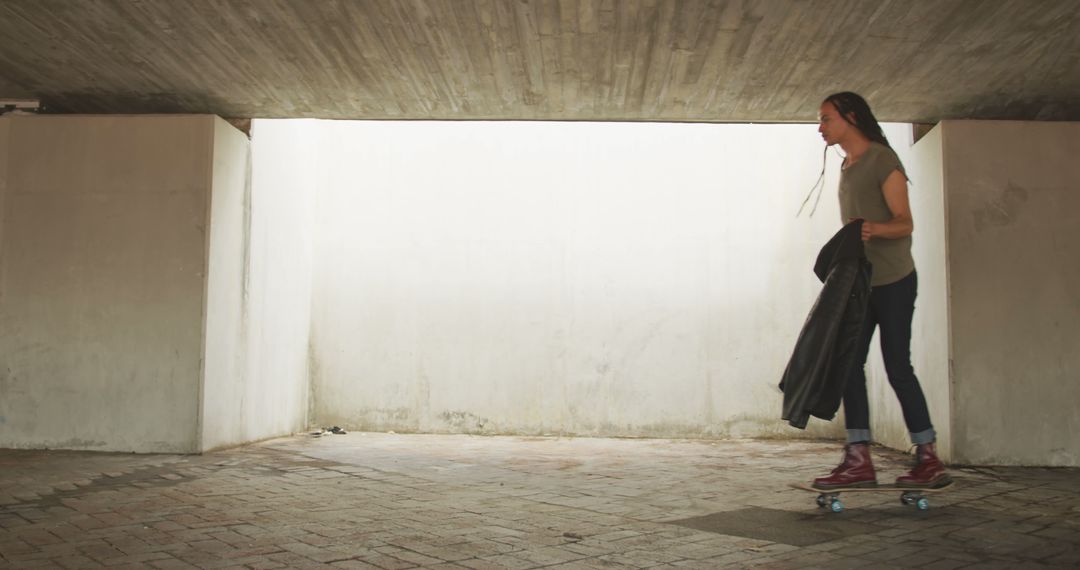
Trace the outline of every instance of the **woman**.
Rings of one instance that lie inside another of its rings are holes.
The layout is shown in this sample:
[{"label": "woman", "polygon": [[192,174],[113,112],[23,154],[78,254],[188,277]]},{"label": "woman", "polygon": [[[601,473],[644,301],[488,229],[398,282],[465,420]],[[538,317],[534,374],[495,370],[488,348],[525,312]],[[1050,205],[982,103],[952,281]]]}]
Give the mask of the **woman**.
[{"label": "woman", "polygon": [[899,400],[912,443],[917,447],[917,464],[911,471],[895,480],[899,487],[939,487],[951,481],[935,450],[935,434],[924,395],[910,363],[911,326],[917,287],[917,278],[911,253],[912,218],[908,199],[907,178],[902,165],[865,100],[855,93],[844,92],[828,96],[819,109],[819,130],[827,146],[838,145],[846,152],[838,187],[842,221],[863,219],[862,234],[866,255],[872,266],[872,290],[860,342],[861,358],[846,386],[843,401],[846,419],[847,439],[842,463],[828,475],[815,479],[814,486],[823,489],[857,486],[875,486],[877,482],[869,451],[871,437],[864,365],[875,326],[880,328],[881,348],[889,381]]}]

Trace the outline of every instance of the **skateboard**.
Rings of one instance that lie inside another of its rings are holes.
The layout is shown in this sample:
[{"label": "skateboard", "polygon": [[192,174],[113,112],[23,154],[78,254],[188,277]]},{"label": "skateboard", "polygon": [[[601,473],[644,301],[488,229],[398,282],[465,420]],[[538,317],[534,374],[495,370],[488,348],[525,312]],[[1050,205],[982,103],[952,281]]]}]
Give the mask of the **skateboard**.
[{"label": "skateboard", "polygon": [[903,505],[915,506],[919,510],[924,511],[930,509],[930,504],[927,494],[941,492],[949,489],[954,483],[950,481],[944,485],[932,488],[928,487],[901,487],[894,484],[880,484],[875,487],[845,487],[823,490],[804,483],[791,483],[791,487],[800,490],[818,493],[816,501],[819,508],[827,508],[833,512],[838,513],[844,510],[844,505],[839,497],[841,492],[901,492],[900,500]]}]

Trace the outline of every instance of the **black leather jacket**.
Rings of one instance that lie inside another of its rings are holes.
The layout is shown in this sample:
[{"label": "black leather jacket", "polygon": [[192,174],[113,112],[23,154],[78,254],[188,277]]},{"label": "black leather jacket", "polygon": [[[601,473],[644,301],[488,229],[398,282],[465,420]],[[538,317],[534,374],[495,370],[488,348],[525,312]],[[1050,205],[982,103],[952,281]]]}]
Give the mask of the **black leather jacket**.
[{"label": "black leather jacket", "polygon": [[871,265],[865,256],[861,235],[862,220],[857,220],[846,225],[833,236],[820,251],[813,270],[823,283],[823,287],[803,326],[780,384],[783,395],[782,418],[796,428],[805,429],[810,415],[826,420],[832,420],[840,406],[846,383],[856,362],[861,331],[871,289]]}]

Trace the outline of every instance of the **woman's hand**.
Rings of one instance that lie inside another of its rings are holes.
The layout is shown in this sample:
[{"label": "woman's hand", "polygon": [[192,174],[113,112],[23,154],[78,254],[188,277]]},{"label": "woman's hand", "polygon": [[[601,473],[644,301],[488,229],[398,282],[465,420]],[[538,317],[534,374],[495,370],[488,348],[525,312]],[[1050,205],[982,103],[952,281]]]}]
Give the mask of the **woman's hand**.
[{"label": "woman's hand", "polygon": [[847,223],[858,221],[862,221],[861,232],[861,237],[862,241],[869,241],[874,235],[874,229],[881,225],[868,221],[863,218],[850,218]]},{"label": "woman's hand", "polygon": [[861,237],[864,242],[868,241],[876,235],[875,230],[878,224],[864,220],[863,221],[861,231]]}]

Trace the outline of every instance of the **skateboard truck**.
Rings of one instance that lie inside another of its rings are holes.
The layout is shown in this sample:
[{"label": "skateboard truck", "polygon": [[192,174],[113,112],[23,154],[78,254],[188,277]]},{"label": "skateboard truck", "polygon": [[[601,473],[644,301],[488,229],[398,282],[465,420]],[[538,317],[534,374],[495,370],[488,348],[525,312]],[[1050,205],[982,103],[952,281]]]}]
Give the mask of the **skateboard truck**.
[{"label": "skateboard truck", "polygon": [[900,491],[900,503],[906,506],[913,506],[922,512],[930,509],[930,502],[926,494],[944,490],[953,484],[949,483],[935,488],[917,488],[901,487],[894,485],[881,485],[873,487],[849,487],[830,489],[818,489],[804,483],[795,483],[790,486],[796,489],[818,493],[816,500],[818,507],[827,509],[835,513],[843,512],[845,507],[839,496],[843,492],[890,492]]}]

